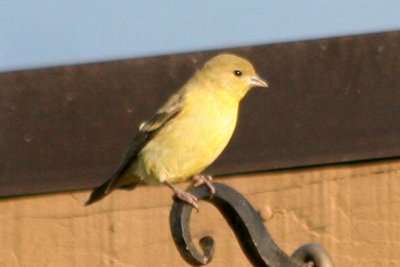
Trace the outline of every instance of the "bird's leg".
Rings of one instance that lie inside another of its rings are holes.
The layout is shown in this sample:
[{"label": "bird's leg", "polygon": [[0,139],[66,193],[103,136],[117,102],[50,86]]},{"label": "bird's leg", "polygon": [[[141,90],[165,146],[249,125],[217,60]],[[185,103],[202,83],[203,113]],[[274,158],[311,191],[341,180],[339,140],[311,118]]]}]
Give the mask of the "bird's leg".
[{"label": "bird's leg", "polygon": [[175,197],[180,200],[187,203],[197,210],[198,210],[198,206],[197,201],[198,203],[198,198],[195,196],[189,193],[184,191],[173,185],[169,182],[165,180],[163,183],[173,190],[174,194],[174,198]]},{"label": "bird's leg", "polygon": [[210,175],[206,175],[198,174],[194,176],[193,176],[191,184],[196,187],[202,184],[205,184],[209,189],[212,197],[216,192],[215,188],[212,183],[212,176]]}]

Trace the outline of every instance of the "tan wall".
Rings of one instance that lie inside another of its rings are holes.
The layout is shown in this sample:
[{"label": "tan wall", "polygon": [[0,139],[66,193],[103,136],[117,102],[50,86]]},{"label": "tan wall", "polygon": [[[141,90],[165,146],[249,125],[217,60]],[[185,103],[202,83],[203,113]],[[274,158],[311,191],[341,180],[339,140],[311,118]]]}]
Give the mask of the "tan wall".
[{"label": "tan wall", "polygon": [[[254,206],[261,211],[276,241],[288,254],[305,242],[319,242],[325,246],[338,266],[400,266],[400,160],[363,164],[325,167],[247,175],[217,180],[232,186],[245,195]],[[186,266],[174,246],[169,230],[168,217],[172,201],[170,189],[163,187],[140,187],[134,192],[117,192],[97,205],[85,208],[81,205],[88,192],[78,192],[46,195],[0,200],[0,266],[10,267],[19,266],[83,266]],[[238,266],[249,266],[232,233],[218,212],[207,204],[201,202],[200,211],[193,219],[193,234],[196,239],[209,233],[216,238],[216,252],[214,260],[209,266]]]}]

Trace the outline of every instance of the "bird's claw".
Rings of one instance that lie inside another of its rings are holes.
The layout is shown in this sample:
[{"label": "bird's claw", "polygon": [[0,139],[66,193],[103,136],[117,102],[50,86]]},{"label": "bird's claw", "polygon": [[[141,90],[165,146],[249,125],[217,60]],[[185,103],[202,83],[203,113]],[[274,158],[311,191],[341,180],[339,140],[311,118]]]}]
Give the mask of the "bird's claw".
[{"label": "bird's claw", "polygon": [[176,190],[174,193],[174,197],[184,202],[189,204],[190,205],[198,211],[199,210],[197,202],[198,202],[198,198],[195,196],[187,192],[179,190]]},{"label": "bird's claw", "polygon": [[210,175],[202,175],[198,174],[198,175],[193,176],[192,181],[192,185],[196,187],[202,184],[204,184],[209,188],[211,196],[209,197],[211,198],[215,195],[216,191],[215,188],[212,183],[212,176]]},{"label": "bird's claw", "polygon": [[169,182],[170,181],[165,180],[163,183],[172,189],[174,193],[174,198],[182,201],[189,204],[190,205],[198,211],[199,211],[197,201],[198,203],[198,198],[190,193],[188,192],[183,191],[177,187],[176,187]]}]

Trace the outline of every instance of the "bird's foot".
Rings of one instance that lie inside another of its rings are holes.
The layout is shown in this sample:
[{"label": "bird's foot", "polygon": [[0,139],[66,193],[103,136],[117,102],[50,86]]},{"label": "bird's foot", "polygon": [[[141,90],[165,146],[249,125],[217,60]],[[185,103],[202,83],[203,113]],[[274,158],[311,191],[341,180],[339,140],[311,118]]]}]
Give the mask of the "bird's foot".
[{"label": "bird's foot", "polygon": [[209,197],[211,198],[215,195],[216,191],[215,188],[212,183],[212,176],[210,175],[204,175],[198,174],[192,177],[192,186],[198,186],[202,184],[204,184],[209,188],[211,196]]},{"label": "bird's foot", "polygon": [[165,184],[173,190],[175,198],[180,200],[190,205],[198,211],[199,210],[197,202],[198,202],[198,198],[195,196],[178,188],[174,186],[169,182],[168,181],[164,181],[164,185]]},{"label": "bird's foot", "polygon": [[190,205],[198,211],[198,206],[197,201],[198,203],[198,198],[195,196],[189,193],[179,189],[175,191],[174,192],[174,197],[184,202],[189,204]]}]

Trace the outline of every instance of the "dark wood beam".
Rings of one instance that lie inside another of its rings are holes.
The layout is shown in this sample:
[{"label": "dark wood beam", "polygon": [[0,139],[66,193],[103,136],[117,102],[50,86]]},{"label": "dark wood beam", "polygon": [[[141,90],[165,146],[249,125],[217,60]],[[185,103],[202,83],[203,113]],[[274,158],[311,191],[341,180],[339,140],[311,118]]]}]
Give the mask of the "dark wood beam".
[{"label": "dark wood beam", "polygon": [[[390,157],[400,156],[400,31],[367,35],[249,47],[226,50],[249,58],[256,66],[260,75],[268,79],[270,86],[269,90],[256,89],[249,94],[242,104],[239,124],[233,139],[226,151],[207,172],[215,174],[226,174]],[[5,196],[88,188],[105,180],[119,164],[141,121],[148,118],[176,88],[180,87],[203,62],[220,51],[208,51],[196,53],[127,60],[6,73],[0,74],[0,195]]]}]

